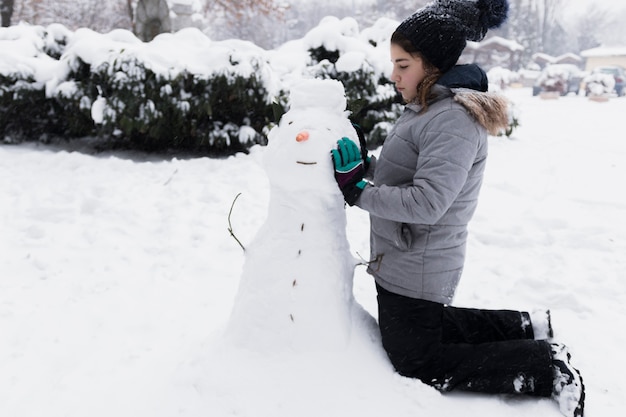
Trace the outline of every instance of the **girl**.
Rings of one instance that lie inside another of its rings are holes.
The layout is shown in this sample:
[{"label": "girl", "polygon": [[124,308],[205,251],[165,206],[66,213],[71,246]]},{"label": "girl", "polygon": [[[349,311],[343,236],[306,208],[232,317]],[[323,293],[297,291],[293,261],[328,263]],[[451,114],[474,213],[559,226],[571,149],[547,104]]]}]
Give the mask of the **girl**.
[{"label": "girl", "polygon": [[438,0],[427,5],[401,23],[392,36],[390,50],[393,67],[391,78],[406,103],[405,111],[387,137],[378,160],[361,153],[350,140],[342,139],[332,154],[335,166],[335,176],[347,203],[369,211],[371,226],[371,262],[367,270],[375,278],[378,295],[378,316],[383,345],[394,367],[401,375],[416,378],[442,391],[463,390],[487,393],[512,393],[555,398],[566,416],[583,416],[584,388],[579,372],[570,365],[566,346],[548,343],[552,336],[549,312],[533,313],[454,308],[450,306],[463,269],[468,224],[476,208],[487,155],[487,136],[504,130],[508,123],[506,101],[497,95],[488,93],[485,73],[476,66],[454,66],[468,40],[481,41],[488,29],[502,25],[509,11],[506,0],[486,0],[470,1]]}]

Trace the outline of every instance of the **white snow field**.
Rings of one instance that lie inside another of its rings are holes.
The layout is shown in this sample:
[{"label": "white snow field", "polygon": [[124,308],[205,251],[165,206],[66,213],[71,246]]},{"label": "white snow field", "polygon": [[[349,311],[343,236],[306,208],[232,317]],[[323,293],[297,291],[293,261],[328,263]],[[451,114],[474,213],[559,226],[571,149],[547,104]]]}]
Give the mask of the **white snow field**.
[{"label": "white snow field", "polygon": [[[262,162],[267,148],[256,146],[250,154],[221,159],[197,158],[164,158],[136,153],[93,153],[81,142],[75,148],[29,144],[0,146],[0,415],[8,417],[143,417],[204,416],[297,417],[529,416],[558,417],[558,406],[554,400],[455,393],[443,395],[422,383],[395,375],[379,343],[374,326],[364,329],[370,335],[331,349],[268,349],[230,343],[224,336],[237,293],[245,259],[243,251],[229,233],[229,212],[236,195],[241,193],[230,215],[232,229],[244,246],[250,244],[268,217],[270,186]],[[526,309],[551,308],[556,339],[567,344],[587,386],[586,417],[618,416],[626,407],[626,363],[622,358],[626,339],[626,149],[625,132],[626,99],[616,98],[601,104],[576,95],[548,101],[532,96],[528,89],[510,89],[505,92],[518,104],[521,126],[510,139],[490,137],[490,155],[479,207],[470,229],[467,264],[454,304],[469,307]],[[347,208],[347,235],[352,256],[368,258],[368,215],[356,208]],[[354,293],[360,305],[376,317],[375,288],[363,265],[355,268]],[[266,256],[262,271],[281,271],[284,256]],[[325,302],[308,304],[324,315]]]}]

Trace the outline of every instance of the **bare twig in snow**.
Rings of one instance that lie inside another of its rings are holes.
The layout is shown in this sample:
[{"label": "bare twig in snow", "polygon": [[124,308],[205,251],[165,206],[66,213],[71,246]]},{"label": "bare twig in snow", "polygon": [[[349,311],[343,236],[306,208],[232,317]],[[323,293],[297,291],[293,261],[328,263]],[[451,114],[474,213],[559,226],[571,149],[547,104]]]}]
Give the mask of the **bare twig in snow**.
[{"label": "bare twig in snow", "polygon": [[236,241],[245,253],[245,248],[243,245],[235,235],[232,228],[231,219],[232,212],[236,201],[240,197],[241,193],[240,193],[238,194],[237,194],[233,201],[229,212],[228,219],[228,226],[229,224],[228,230],[230,234]]}]

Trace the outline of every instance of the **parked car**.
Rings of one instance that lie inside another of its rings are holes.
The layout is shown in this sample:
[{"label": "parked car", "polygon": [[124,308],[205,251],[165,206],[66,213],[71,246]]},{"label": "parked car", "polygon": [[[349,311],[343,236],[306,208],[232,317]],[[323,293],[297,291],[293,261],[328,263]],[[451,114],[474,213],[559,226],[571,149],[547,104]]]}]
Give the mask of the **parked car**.
[{"label": "parked car", "polygon": [[536,80],[533,89],[533,96],[539,95],[542,92],[557,92],[562,96],[572,93],[579,94],[581,84],[585,74],[580,68],[573,64],[552,64],[543,69]]},{"label": "parked car", "polygon": [[[611,92],[614,91],[617,95],[619,97],[626,95],[626,92],[624,88],[624,84],[626,80],[626,71],[623,67],[619,66],[604,66],[600,67],[597,67],[591,72],[590,77],[596,75],[604,74],[609,75],[613,77],[615,82],[613,88]],[[587,86],[585,90],[586,95],[590,95],[591,91],[589,82],[587,82]]]}]

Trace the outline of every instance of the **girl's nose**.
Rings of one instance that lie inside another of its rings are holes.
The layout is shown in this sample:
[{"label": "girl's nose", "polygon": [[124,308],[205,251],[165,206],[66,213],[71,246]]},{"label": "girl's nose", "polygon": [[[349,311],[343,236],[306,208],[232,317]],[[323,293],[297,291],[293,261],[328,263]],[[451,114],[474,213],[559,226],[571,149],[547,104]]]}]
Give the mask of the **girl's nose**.
[{"label": "girl's nose", "polygon": [[308,131],[304,131],[306,130],[299,132],[296,137],[296,141],[299,142],[305,142],[309,139],[309,135]]}]

